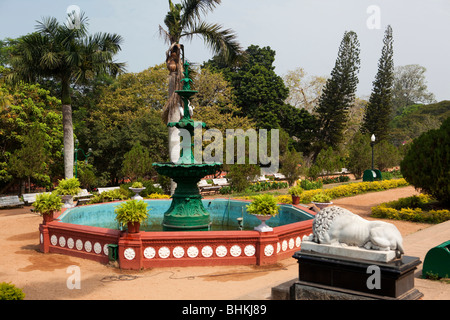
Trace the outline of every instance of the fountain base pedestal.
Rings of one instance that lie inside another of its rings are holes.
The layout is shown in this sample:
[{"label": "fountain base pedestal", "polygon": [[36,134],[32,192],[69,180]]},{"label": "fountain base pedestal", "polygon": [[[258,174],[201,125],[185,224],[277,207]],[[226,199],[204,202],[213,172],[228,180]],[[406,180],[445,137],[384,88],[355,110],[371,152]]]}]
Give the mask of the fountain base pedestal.
[{"label": "fountain base pedestal", "polygon": [[[415,300],[424,296],[414,286],[414,271],[421,262],[419,258],[407,256],[388,262],[380,262],[351,258],[344,258],[325,254],[299,251],[292,256],[299,261],[299,280],[292,285],[290,289],[291,299],[295,300],[322,299],[328,300],[341,299],[376,299]],[[371,278],[377,272],[379,286],[373,287]]]}]

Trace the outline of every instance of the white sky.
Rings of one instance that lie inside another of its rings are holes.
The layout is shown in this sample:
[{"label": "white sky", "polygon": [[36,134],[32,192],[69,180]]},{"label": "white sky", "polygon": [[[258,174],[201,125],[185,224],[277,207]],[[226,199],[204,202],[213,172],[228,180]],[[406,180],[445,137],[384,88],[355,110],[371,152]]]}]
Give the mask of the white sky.
[{"label": "white sky", "polygon": [[[222,4],[203,19],[209,22],[216,22],[235,31],[244,49],[250,45],[269,46],[276,51],[275,70],[280,76],[298,67],[302,67],[311,75],[329,76],[335,62],[340,42],[345,31],[353,30],[357,33],[361,47],[361,68],[359,76],[358,96],[366,97],[370,94],[380,55],[385,28],[388,24],[392,25],[394,40],[394,65],[419,64],[427,68],[428,90],[435,94],[437,100],[450,100],[450,0],[243,0],[222,0]],[[8,37],[15,38],[34,31],[37,20],[50,16],[56,17],[61,22],[65,21],[67,6],[78,5],[89,19],[89,33],[106,32],[120,34],[124,39],[121,53],[117,57],[117,61],[126,62],[128,72],[139,72],[151,66],[164,62],[167,48],[158,32],[158,25],[163,25],[163,20],[168,10],[168,0],[0,0],[0,40]],[[195,40],[191,43],[184,43],[186,56],[190,61],[201,63],[211,58],[212,54],[203,44],[201,40]],[[369,29],[366,21],[372,21],[374,11],[366,12],[370,6],[377,6],[379,10],[379,28]],[[181,1],[173,0],[175,4]]]}]

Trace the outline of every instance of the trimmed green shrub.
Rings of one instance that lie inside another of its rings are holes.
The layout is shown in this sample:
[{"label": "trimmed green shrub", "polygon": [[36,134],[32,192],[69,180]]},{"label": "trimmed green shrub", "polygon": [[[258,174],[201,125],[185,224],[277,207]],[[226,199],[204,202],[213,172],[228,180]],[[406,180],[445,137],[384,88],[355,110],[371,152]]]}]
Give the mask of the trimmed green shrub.
[{"label": "trimmed green shrub", "polygon": [[300,202],[305,203],[311,203],[313,196],[319,193],[325,193],[333,199],[347,197],[374,191],[379,191],[386,190],[399,187],[407,186],[409,184],[403,179],[392,179],[394,180],[377,181],[373,182],[369,182],[351,183],[334,187],[329,189],[322,189],[308,190],[303,192],[300,197]]},{"label": "trimmed green shrub", "polygon": [[21,289],[10,283],[9,283],[4,282],[0,283],[0,300],[23,300],[25,297],[25,295]]},{"label": "trimmed green shrub", "polygon": [[415,222],[430,223],[439,223],[450,220],[450,211],[445,209],[439,210],[428,210],[429,205],[432,200],[429,196],[421,194],[422,195],[397,199],[399,200],[384,203],[372,208],[372,217],[386,219],[402,220]]},{"label": "trimmed green shrub", "polygon": [[414,140],[409,150],[401,163],[401,172],[404,178],[411,184],[417,188],[431,195],[439,201],[450,203],[450,118],[446,119],[438,130],[431,130],[423,134]]}]

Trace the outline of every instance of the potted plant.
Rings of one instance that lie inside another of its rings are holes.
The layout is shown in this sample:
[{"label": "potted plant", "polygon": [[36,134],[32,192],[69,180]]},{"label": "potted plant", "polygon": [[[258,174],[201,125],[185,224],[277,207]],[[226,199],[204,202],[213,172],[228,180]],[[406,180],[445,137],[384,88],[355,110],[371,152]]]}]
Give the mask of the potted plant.
[{"label": "potted plant", "polygon": [[137,200],[143,200],[143,198],[138,194],[141,192],[146,189],[143,184],[142,182],[134,182],[131,187],[128,188],[136,194],[132,197],[132,199]]},{"label": "potted plant", "polygon": [[53,193],[43,193],[37,195],[34,204],[34,210],[39,213],[43,216],[43,224],[47,224],[53,220],[54,212],[61,210],[62,205],[61,198],[57,194]]},{"label": "potted plant", "polygon": [[269,232],[274,230],[270,227],[265,222],[270,219],[270,218],[277,215],[279,211],[279,207],[277,203],[276,199],[273,195],[265,194],[260,194],[262,195],[255,196],[250,204],[246,206],[247,208],[247,212],[255,216],[260,220],[261,224],[253,229],[260,232]]},{"label": "potted plant", "polygon": [[303,190],[304,189],[300,187],[300,184],[289,189],[288,191],[292,198],[292,204],[297,205],[299,204],[300,200],[300,195],[302,194]]},{"label": "potted plant", "polygon": [[78,179],[74,177],[75,178],[63,179],[58,181],[58,185],[55,189],[56,194],[61,196],[64,202],[64,208],[69,208],[73,207],[73,196],[77,195],[81,190],[80,185],[80,183]]},{"label": "potted plant", "polygon": [[332,204],[331,199],[331,197],[322,192],[313,196],[311,200],[312,200],[312,203],[318,207],[320,209],[322,209]]},{"label": "potted plant", "polygon": [[141,200],[134,200],[136,199],[123,202],[115,208],[116,218],[118,222],[123,224],[127,224],[129,234],[130,233],[139,233],[140,224],[148,218],[148,214],[147,203]]}]

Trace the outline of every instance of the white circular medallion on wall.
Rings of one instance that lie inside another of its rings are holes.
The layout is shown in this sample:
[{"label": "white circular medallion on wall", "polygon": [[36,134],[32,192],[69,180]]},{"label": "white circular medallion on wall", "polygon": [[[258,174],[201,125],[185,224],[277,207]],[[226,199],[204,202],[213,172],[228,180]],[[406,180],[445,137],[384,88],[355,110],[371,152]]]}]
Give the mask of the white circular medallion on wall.
[{"label": "white circular medallion on wall", "polygon": [[293,249],[295,244],[294,240],[292,237],[289,241],[289,249]]},{"label": "white circular medallion on wall", "polygon": [[152,247],[147,247],[144,251],[144,256],[145,258],[150,259],[154,258],[156,255],[156,250]]},{"label": "white circular medallion on wall", "polygon": [[59,239],[59,243],[60,247],[65,247],[66,243],[66,241],[64,237],[62,236],[60,236]]},{"label": "white circular medallion on wall", "polygon": [[67,241],[67,245],[69,249],[73,249],[75,244],[73,238],[69,238]]},{"label": "white circular medallion on wall", "polygon": [[296,247],[300,247],[301,243],[301,239],[299,235],[296,239]]},{"label": "white circular medallion on wall", "polygon": [[244,248],[244,252],[246,256],[250,257],[255,255],[256,251],[255,246],[252,245],[248,245]]},{"label": "white circular medallion on wall", "polygon": [[94,251],[96,254],[100,254],[102,250],[102,247],[100,243],[98,242],[97,241],[94,245]]},{"label": "white circular medallion on wall", "polygon": [[124,250],[124,257],[128,260],[133,260],[135,257],[135,252],[133,248],[128,248]]},{"label": "white circular medallion on wall", "polygon": [[58,240],[56,235],[52,235],[50,239],[51,241],[51,243],[53,246],[57,245]]},{"label": "white circular medallion on wall", "polygon": [[83,242],[79,239],[76,241],[76,246],[77,250],[82,250],[83,246]]},{"label": "white circular medallion on wall", "polygon": [[239,245],[233,245],[230,249],[230,253],[233,257],[237,257],[241,255],[242,251],[242,250]]},{"label": "white circular medallion on wall", "polygon": [[213,250],[211,246],[204,246],[202,249],[202,256],[208,258],[212,256],[213,252]]},{"label": "white circular medallion on wall", "polygon": [[88,253],[92,251],[92,245],[90,241],[86,241],[84,245],[85,251],[88,252]]},{"label": "white circular medallion on wall", "polygon": [[274,253],[274,249],[273,245],[269,244],[270,245],[265,246],[264,251],[265,256],[270,256]]},{"label": "white circular medallion on wall", "polygon": [[158,251],[158,253],[159,257],[164,259],[169,257],[170,255],[170,249],[167,247],[161,247]]},{"label": "white circular medallion on wall", "polygon": [[184,255],[184,249],[180,246],[178,246],[173,249],[173,254],[175,258],[182,258]]},{"label": "white circular medallion on wall", "polygon": [[198,248],[196,246],[192,246],[188,248],[187,253],[188,257],[192,258],[196,258],[198,256],[199,252]]},{"label": "white circular medallion on wall", "polygon": [[224,246],[222,245],[217,247],[215,252],[218,257],[225,257],[227,254],[227,248]]},{"label": "white circular medallion on wall", "polygon": [[109,253],[109,249],[108,244],[105,244],[103,247],[103,252],[107,257]]},{"label": "white circular medallion on wall", "polygon": [[282,250],[285,251],[287,250],[287,247],[288,245],[286,240],[283,240],[282,245]]}]

